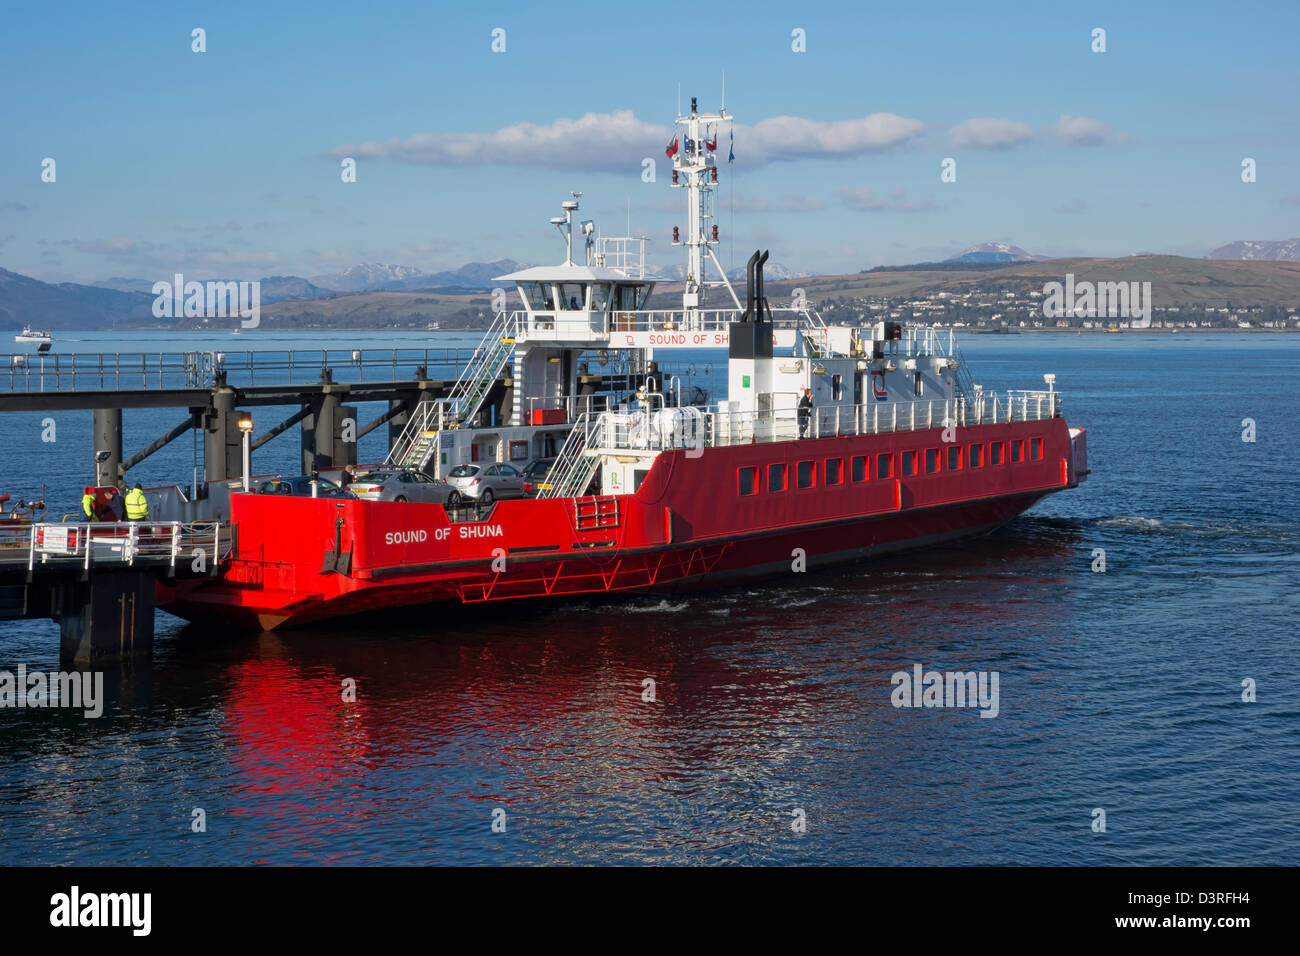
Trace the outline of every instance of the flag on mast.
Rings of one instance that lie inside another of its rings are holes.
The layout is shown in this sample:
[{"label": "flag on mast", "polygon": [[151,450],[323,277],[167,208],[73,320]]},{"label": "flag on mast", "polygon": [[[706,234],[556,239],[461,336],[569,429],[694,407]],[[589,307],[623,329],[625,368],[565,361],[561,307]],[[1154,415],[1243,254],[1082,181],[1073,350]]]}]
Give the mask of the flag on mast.
[{"label": "flag on mast", "polygon": [[666,156],[671,159],[678,151],[678,139],[675,135],[671,142],[667,146],[665,150]]},{"label": "flag on mast", "polygon": [[728,161],[729,163],[734,162],[734,126],[730,131],[730,137],[729,156]]}]

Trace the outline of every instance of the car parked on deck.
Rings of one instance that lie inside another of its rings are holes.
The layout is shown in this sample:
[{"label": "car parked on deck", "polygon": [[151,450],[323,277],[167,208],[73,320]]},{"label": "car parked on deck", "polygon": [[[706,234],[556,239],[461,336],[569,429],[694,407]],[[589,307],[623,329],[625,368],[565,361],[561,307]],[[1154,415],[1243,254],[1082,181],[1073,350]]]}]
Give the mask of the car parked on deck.
[{"label": "car parked on deck", "polygon": [[541,491],[548,490],[544,483],[546,477],[556,458],[551,458],[540,458],[532,460],[523,468],[522,473],[524,481],[524,491],[526,495],[536,497]]},{"label": "car parked on deck", "polygon": [[525,496],[523,475],[514,466],[504,463],[476,463],[456,466],[448,473],[447,482],[465,499],[488,503],[501,498],[517,498]]},{"label": "car parked on deck", "polygon": [[353,480],[348,488],[363,500],[368,500],[424,502],[455,506],[461,497],[459,492],[446,482],[436,480],[417,470],[389,469],[373,470],[360,475]]},{"label": "car parked on deck", "polygon": [[[312,497],[312,476],[300,476],[288,478],[277,478],[262,482],[258,487],[257,493],[261,494]],[[355,500],[358,496],[343,488],[328,478],[318,478],[317,497],[347,499]]]}]

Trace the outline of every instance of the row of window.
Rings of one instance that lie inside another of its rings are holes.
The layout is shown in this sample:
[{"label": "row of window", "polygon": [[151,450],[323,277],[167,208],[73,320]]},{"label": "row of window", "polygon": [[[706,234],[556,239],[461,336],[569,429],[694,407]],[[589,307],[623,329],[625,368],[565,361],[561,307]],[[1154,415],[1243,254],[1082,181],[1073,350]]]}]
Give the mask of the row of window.
[{"label": "row of window", "polygon": [[[845,460],[837,457],[822,460],[820,470],[815,459],[795,463],[795,487],[801,489],[816,487],[818,483],[828,486],[842,485],[847,480],[853,483],[917,475],[919,465],[925,474],[933,474],[943,470],[951,472],[966,468],[977,469],[989,464],[1019,463],[1026,460],[1037,461],[1043,458],[1042,438],[1034,437],[1026,441],[1022,439],[963,445],[948,445],[943,448],[927,448],[919,453],[915,450],[850,456],[846,475]],[[788,467],[784,462],[766,465],[765,488],[767,492],[784,492],[789,486]],[[742,466],[737,471],[737,491],[742,497],[759,493],[759,466]]]}]

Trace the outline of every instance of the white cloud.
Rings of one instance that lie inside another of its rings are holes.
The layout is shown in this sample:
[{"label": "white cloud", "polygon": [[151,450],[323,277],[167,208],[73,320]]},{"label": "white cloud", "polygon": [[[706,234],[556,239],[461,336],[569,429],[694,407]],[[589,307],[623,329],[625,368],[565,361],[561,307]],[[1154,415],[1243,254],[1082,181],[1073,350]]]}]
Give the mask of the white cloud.
[{"label": "white cloud", "polygon": [[1006,149],[1032,139],[1034,135],[1033,130],[1028,124],[1002,118],[981,117],[969,119],[950,129],[950,137],[953,145],[962,148],[987,149]]},{"label": "white cloud", "polygon": [[1127,134],[1117,132],[1100,120],[1088,118],[1062,115],[1055,128],[1055,133],[1059,140],[1067,146],[1076,147],[1086,147],[1122,143],[1128,139]]},{"label": "white cloud", "polygon": [[[675,133],[669,127],[642,122],[629,109],[606,114],[588,113],[577,119],[561,118],[545,125],[525,122],[482,133],[419,133],[406,138],[344,145],[330,150],[327,155],[335,158],[380,159],[434,166],[509,165],[564,169],[637,170],[644,156],[662,160],[664,147]],[[858,119],[824,122],[789,116],[773,117],[751,126],[735,126],[737,158],[749,167],[777,161],[809,158],[848,157],[886,150],[903,144],[923,133],[924,123],[884,112]],[[726,130],[719,131],[718,157],[724,161],[730,144]]]}]

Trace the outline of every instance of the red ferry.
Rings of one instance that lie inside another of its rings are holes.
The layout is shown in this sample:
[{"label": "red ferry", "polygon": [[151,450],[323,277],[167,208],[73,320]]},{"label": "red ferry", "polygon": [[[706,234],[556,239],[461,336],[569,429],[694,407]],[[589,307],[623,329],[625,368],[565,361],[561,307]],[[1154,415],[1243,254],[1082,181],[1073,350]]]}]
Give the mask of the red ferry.
[{"label": "red ferry", "polygon": [[[577,224],[585,262],[574,262],[576,192],[553,221],[566,241],[565,262],[511,273],[524,309],[500,314],[447,398],[420,404],[385,465],[419,471],[437,480],[509,470],[512,462],[554,458],[534,497],[504,501],[486,485],[473,505],[234,494],[229,505],[234,542],[216,577],[159,584],[159,606],[185,618],[267,630],[401,606],[687,589],[784,574],[989,533],[1051,493],[1075,486],[1088,475],[1085,431],[1067,426],[1052,374],[1043,389],[994,394],[973,383],[949,331],[903,323],[827,324],[804,304],[772,309],[762,284],[766,253],[750,258],[743,305],[717,261],[713,193],[717,179],[717,128],[731,121],[729,113],[700,114],[693,99],[670,153],[674,187],[687,191],[687,230],[673,239],[688,252],[681,309],[646,309],[654,283],[644,269],[644,237],[600,237],[590,221]],[[728,396],[716,403],[682,403],[680,382],[656,380],[654,355],[675,348],[727,348]],[[636,375],[636,393],[583,391],[581,370],[613,361]],[[728,306],[705,305],[710,290],[730,298]]]}]

